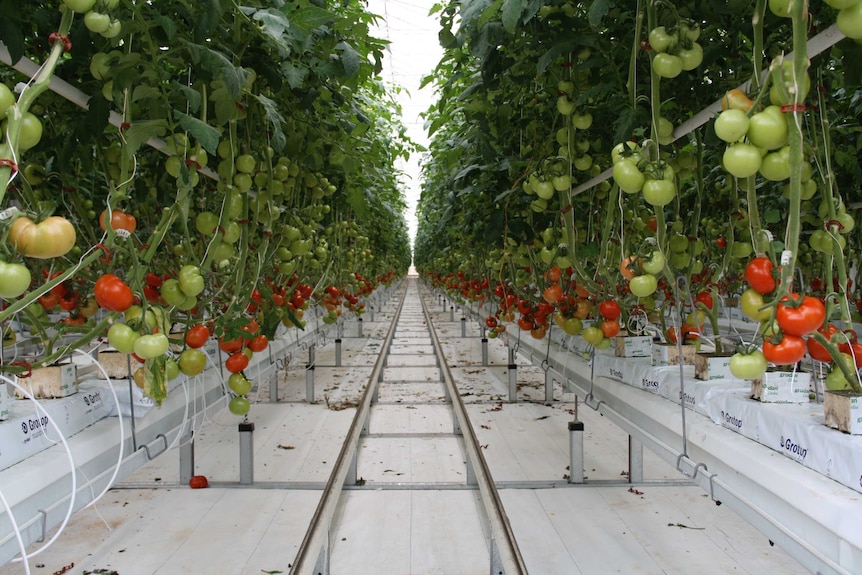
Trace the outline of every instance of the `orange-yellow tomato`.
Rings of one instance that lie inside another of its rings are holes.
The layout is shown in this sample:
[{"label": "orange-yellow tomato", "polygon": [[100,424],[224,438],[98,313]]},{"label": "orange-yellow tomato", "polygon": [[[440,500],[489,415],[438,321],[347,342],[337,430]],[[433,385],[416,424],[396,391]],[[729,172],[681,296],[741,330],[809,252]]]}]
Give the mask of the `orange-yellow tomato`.
[{"label": "orange-yellow tomato", "polygon": [[39,223],[35,223],[29,218],[21,215],[10,227],[8,234],[8,240],[23,256],[41,259],[45,259],[63,256],[74,247],[76,239],[75,227],[65,218],[58,216],[52,216]]}]

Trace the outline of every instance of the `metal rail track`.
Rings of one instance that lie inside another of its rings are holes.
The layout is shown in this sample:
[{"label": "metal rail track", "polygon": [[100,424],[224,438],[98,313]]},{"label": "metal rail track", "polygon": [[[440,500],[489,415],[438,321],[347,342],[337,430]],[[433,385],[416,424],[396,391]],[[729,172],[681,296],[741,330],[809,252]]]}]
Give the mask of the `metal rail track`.
[{"label": "metal rail track", "polygon": [[[369,434],[371,408],[375,403],[407,295],[410,290],[418,292],[417,281],[410,278],[408,288],[402,295],[350,427],[332,472],[290,570],[291,575],[330,575],[331,537],[337,527],[336,515],[340,507],[343,491],[386,488],[385,483],[365,484],[357,478],[357,460],[360,441],[364,438],[374,439],[375,435]],[[444,357],[427,308],[420,295],[422,311],[436,358],[447,402],[451,408],[455,435],[463,439],[463,448],[467,463],[467,481],[461,484],[447,484],[399,483],[396,488],[406,490],[467,488],[478,490],[478,499],[490,542],[490,572],[495,575],[525,575],[527,570],[500,498],[457,388]]]}]

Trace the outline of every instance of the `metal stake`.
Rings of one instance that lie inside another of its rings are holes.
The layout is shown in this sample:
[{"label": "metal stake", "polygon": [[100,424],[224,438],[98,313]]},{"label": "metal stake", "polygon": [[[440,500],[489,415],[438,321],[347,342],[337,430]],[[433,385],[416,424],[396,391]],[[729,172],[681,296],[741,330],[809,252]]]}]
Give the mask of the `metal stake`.
[{"label": "metal stake", "polygon": [[450,317],[449,321],[452,322],[456,321],[455,320],[454,315],[454,306],[450,306]]},{"label": "metal stake", "polygon": [[194,474],[195,465],[194,460],[194,441],[191,427],[184,435],[181,441],[179,449],[179,479],[181,484],[187,484]]},{"label": "metal stake", "polygon": [[552,403],[554,400],[553,372],[550,368],[545,371],[545,403]]},{"label": "metal stake", "polygon": [[461,320],[461,337],[464,338],[466,337],[466,317],[462,317]]},{"label": "metal stake", "polygon": [[644,480],[644,457],[643,444],[638,440],[630,435],[629,437],[628,450],[629,476],[629,483],[642,483]]},{"label": "metal stake", "polygon": [[335,341],[335,366],[340,368],[342,359],[341,357],[342,347],[342,340],[338,337]]},{"label": "metal stake", "polygon": [[488,366],[489,362],[488,347],[488,337],[483,337],[481,341],[482,366]]},{"label": "metal stake", "polygon": [[308,403],[314,403],[314,365],[306,365],[306,399]]},{"label": "metal stake", "polygon": [[515,362],[515,357],[514,348],[510,346],[508,349],[508,373],[509,395],[509,402],[513,403],[517,401],[517,366]]},{"label": "metal stake", "polygon": [[363,320],[361,317],[357,319],[357,324],[358,332],[357,337],[362,338],[363,336]]},{"label": "metal stake", "polygon": [[584,433],[584,423],[578,420],[577,410],[578,402],[576,395],[575,401],[574,416],[574,420],[569,422],[568,426],[570,441],[570,470],[568,482],[575,484],[584,483],[584,451],[583,447]]},{"label": "metal stake", "polygon": [[239,424],[240,473],[240,484],[245,485],[249,485],[253,483],[253,441],[254,423],[245,421]]}]

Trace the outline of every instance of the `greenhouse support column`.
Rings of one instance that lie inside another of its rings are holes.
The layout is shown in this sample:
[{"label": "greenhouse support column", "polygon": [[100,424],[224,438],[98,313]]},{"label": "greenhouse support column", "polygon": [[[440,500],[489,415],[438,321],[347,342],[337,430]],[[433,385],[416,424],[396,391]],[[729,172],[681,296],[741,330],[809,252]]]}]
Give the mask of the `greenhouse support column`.
[{"label": "greenhouse support column", "polygon": [[357,337],[362,339],[363,335],[363,320],[361,317],[357,319]]},{"label": "greenhouse support column", "polygon": [[583,447],[584,431],[584,423],[576,420],[568,422],[568,427],[570,439],[570,470],[568,482],[575,484],[584,483],[584,451]]},{"label": "greenhouse support column", "polygon": [[306,366],[306,399],[309,404],[314,403],[314,365],[310,364]]},{"label": "greenhouse support column", "polygon": [[194,461],[194,437],[191,427],[183,436],[180,441],[179,454],[179,480],[181,484],[188,484],[194,473],[195,464]]},{"label": "greenhouse support column", "polygon": [[460,321],[461,321],[461,337],[464,338],[466,337],[466,317],[462,317]]},{"label": "greenhouse support column", "polygon": [[553,376],[553,372],[550,368],[545,371],[545,402],[550,403],[554,401],[554,389],[553,384],[554,380]]},{"label": "greenhouse support column", "polygon": [[455,321],[454,314],[455,308],[454,306],[450,306],[449,310],[450,312],[450,316],[449,320],[450,322],[454,322]]},{"label": "greenhouse support column", "polygon": [[239,439],[240,461],[240,484],[245,485],[249,485],[253,483],[253,441],[254,423],[245,421],[239,424]]},{"label": "greenhouse support column", "polygon": [[508,374],[509,396],[509,402],[512,403],[517,402],[517,366],[515,362],[515,354],[513,346],[509,346],[508,351]]},{"label": "greenhouse support column", "polygon": [[488,340],[489,341],[487,337],[482,337],[481,343],[482,365],[487,367],[489,363]]},{"label": "greenhouse support column", "polygon": [[335,339],[335,367],[341,367],[341,363],[342,359],[341,355],[342,353],[342,341],[341,338]]},{"label": "greenhouse support column", "polygon": [[644,480],[644,459],[643,444],[638,440],[630,435],[629,437],[628,452],[629,474],[629,483],[642,483]]}]

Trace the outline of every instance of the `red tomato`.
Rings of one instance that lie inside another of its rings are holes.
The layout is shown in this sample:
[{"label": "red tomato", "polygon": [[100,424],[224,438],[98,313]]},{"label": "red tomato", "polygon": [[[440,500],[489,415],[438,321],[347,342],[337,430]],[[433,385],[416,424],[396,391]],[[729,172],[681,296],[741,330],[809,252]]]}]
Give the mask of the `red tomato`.
[{"label": "red tomato", "polygon": [[485,324],[487,328],[492,329],[496,327],[498,322],[497,323],[497,319],[493,316],[488,316],[485,321]]},{"label": "red tomato", "polygon": [[562,270],[558,265],[554,265],[548,269],[545,275],[545,279],[550,282],[554,283],[559,281],[562,275]]},{"label": "red tomato", "polygon": [[[804,296],[800,299],[795,297],[791,300],[790,296],[784,296],[776,308],[776,319],[782,331],[786,334],[801,336],[814,332],[823,325],[826,314],[825,305],[818,299],[811,296]],[[785,304],[784,302],[798,304],[795,308]]]},{"label": "red tomato", "polygon": [[543,297],[547,303],[555,303],[559,301],[563,296],[563,292],[562,287],[558,284],[552,284],[546,288],[543,292]]},{"label": "red tomato", "polygon": [[111,311],[117,311],[121,312],[126,310],[134,304],[134,296],[128,285],[122,280],[114,274],[103,274],[96,282],[94,290],[95,299],[101,308]]},{"label": "red tomato", "polygon": [[802,337],[785,333],[777,344],[768,339],[763,344],[763,353],[768,362],[778,365],[789,365],[794,364],[801,360],[804,356],[806,351],[806,342]]},{"label": "red tomato", "polygon": [[241,350],[243,345],[243,338],[239,336],[238,337],[231,339],[220,338],[218,346],[223,352],[232,354]]},{"label": "red tomato", "polygon": [[[131,233],[135,231],[136,227],[136,221],[135,217],[118,210],[112,210],[110,218],[111,228],[115,230],[122,229],[126,230]],[[106,208],[100,215],[99,223],[102,230],[105,231],[108,218]]]},{"label": "red tomato", "polygon": [[198,324],[188,329],[185,335],[185,341],[187,346],[191,348],[199,348],[206,344],[211,334],[206,325]]},{"label": "red tomato", "polygon": [[248,319],[250,320],[240,329],[244,332],[253,335],[258,333],[260,329],[259,323],[253,318]]},{"label": "red tomato", "polygon": [[268,345],[268,339],[266,335],[260,334],[248,341],[247,346],[251,351],[255,352],[259,352],[264,350]]},{"label": "red tomato", "polygon": [[602,332],[606,338],[610,338],[616,336],[620,331],[621,327],[619,321],[615,320],[606,320],[602,322],[599,327]]},{"label": "red tomato", "polygon": [[[827,362],[832,361],[832,357],[823,345],[819,343],[816,339],[810,336],[807,340],[807,349],[810,356],[815,360],[823,362]],[[831,323],[816,330],[829,339],[835,334],[839,332],[838,328],[833,324]]]},{"label": "red tomato", "polygon": [[608,320],[618,320],[621,314],[621,306],[615,300],[605,300],[598,306],[598,310],[602,317]]},{"label": "red tomato", "polygon": [[524,331],[531,331],[534,326],[532,318],[527,316],[523,316],[519,318],[517,323],[520,329]]},{"label": "red tomato", "polygon": [[698,293],[695,299],[696,302],[700,302],[708,309],[712,310],[714,305],[714,300],[712,294],[708,291],[703,291]]},{"label": "red tomato", "polygon": [[775,290],[776,282],[772,274],[774,265],[770,259],[761,255],[751,260],[746,267],[745,272],[745,276],[746,280],[753,289],[761,294],[767,294]]},{"label": "red tomato", "polygon": [[208,481],[206,476],[202,475],[195,475],[190,478],[189,483],[190,488],[195,489],[204,488],[208,488]]},{"label": "red tomato", "polygon": [[225,366],[228,371],[232,373],[237,373],[242,371],[249,365],[249,359],[247,355],[240,351],[229,356],[225,362]]}]

